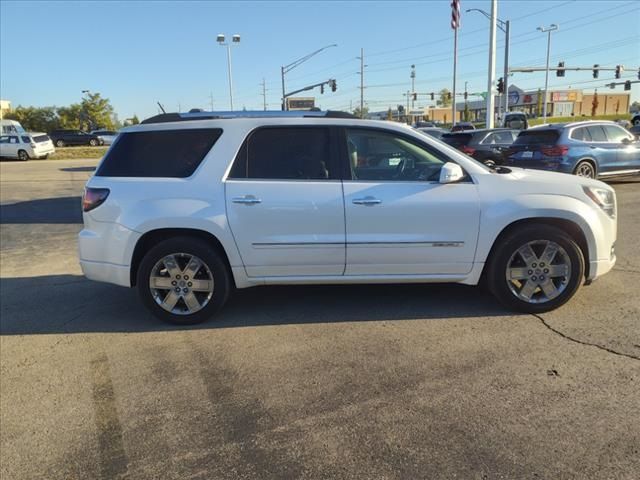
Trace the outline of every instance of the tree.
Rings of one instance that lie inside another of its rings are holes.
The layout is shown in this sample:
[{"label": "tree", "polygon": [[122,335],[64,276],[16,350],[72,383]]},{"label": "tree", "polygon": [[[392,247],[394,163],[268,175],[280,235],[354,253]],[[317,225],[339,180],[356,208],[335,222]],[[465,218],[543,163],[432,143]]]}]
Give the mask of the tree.
[{"label": "tree", "polygon": [[393,120],[393,113],[391,108],[389,106],[387,114],[387,120]]},{"label": "tree", "polygon": [[109,130],[113,129],[113,123],[112,118],[114,111],[110,103],[109,99],[101,97],[100,93],[88,93],[82,100],[81,105],[81,124],[86,125],[86,129],[91,130],[99,128],[109,129]]},{"label": "tree", "polygon": [[359,118],[366,118],[369,112],[369,109],[366,105],[363,109],[361,113],[360,108],[359,106],[353,110],[353,114]]},{"label": "tree", "polygon": [[470,113],[469,108],[467,102],[465,102],[463,114],[464,121],[466,122],[470,121]]},{"label": "tree", "polygon": [[438,93],[439,97],[437,101],[437,105],[439,106],[446,107],[451,105],[452,103],[451,97],[451,93],[448,89],[444,88]]},{"label": "tree", "polygon": [[18,121],[27,131],[38,132],[48,132],[60,127],[60,120],[57,114],[55,107],[26,107],[18,106],[14,111],[6,114],[6,118]]},{"label": "tree", "polygon": [[638,101],[634,101],[630,106],[630,112],[639,112],[640,110],[640,102]]},{"label": "tree", "polygon": [[543,94],[540,88],[539,88],[537,92],[536,116],[541,116],[543,112]]},{"label": "tree", "polygon": [[82,129],[82,108],[80,104],[72,104],[67,107],[59,107],[57,110],[57,114],[59,118],[60,122],[60,127],[67,129]]},{"label": "tree", "polygon": [[131,119],[130,118],[131,124],[131,125],[135,125],[140,123],[140,122],[136,114],[135,113]]}]

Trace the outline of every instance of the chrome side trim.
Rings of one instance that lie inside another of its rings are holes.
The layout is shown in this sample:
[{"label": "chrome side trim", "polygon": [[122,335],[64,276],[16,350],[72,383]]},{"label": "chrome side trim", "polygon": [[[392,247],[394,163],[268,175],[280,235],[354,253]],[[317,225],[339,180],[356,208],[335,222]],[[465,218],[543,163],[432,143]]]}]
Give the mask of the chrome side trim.
[{"label": "chrome side trim", "polygon": [[622,170],[606,172],[598,172],[598,175],[601,176],[624,175],[631,175],[638,174],[640,173],[640,169],[634,169],[632,170]]},{"label": "chrome side trim", "polygon": [[413,242],[408,242],[401,241],[397,242],[347,242],[345,245],[345,242],[276,242],[270,243],[268,242],[252,243],[252,247],[257,249],[264,248],[289,248],[310,247],[314,248],[346,246],[357,247],[410,247],[460,247],[464,246],[464,241]]}]

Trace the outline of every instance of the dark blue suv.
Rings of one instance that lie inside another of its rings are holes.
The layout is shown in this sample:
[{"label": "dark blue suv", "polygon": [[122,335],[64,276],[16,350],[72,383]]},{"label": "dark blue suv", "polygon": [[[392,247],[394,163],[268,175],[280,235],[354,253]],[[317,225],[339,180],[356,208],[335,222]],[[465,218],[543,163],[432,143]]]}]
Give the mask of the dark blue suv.
[{"label": "dark blue suv", "polygon": [[545,125],[521,131],[507,153],[506,165],[517,167],[540,169],[569,173],[592,178],[606,178],[612,176],[640,174],[640,143],[631,132],[612,122],[600,121],[588,121]]}]

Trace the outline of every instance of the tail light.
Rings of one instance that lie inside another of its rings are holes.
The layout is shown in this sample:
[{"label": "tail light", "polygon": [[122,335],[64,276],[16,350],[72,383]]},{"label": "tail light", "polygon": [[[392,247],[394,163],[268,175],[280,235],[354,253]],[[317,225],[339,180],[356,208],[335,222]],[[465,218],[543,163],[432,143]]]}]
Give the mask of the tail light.
[{"label": "tail light", "polygon": [[110,192],[110,190],[106,188],[98,188],[86,187],[84,191],[82,202],[82,207],[84,212],[88,212],[96,208],[102,204],[107,198]]},{"label": "tail light", "polygon": [[544,156],[553,157],[557,157],[566,155],[568,153],[569,147],[565,145],[555,145],[557,146],[542,147],[541,152]]},{"label": "tail light", "polygon": [[465,145],[461,147],[461,151],[464,153],[468,155],[472,155],[475,153],[476,149],[473,148]]},{"label": "tail light", "polygon": [[31,148],[36,148],[37,145],[35,143],[31,142],[30,145]]}]

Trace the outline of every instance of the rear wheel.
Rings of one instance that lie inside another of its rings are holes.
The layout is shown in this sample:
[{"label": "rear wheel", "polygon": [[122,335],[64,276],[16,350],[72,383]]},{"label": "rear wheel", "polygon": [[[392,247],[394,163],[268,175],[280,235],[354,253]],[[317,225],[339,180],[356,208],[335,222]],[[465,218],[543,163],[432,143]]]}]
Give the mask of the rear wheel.
[{"label": "rear wheel", "polygon": [[18,159],[22,161],[26,161],[30,158],[29,157],[28,153],[24,150],[19,150],[17,154],[18,155]]},{"label": "rear wheel", "polygon": [[58,147],[64,147],[65,145],[64,141],[60,139],[56,141],[55,144]]},{"label": "rear wheel", "polygon": [[97,146],[98,144],[98,140],[94,139],[91,139],[89,142],[90,145],[93,146]]},{"label": "rear wheel", "polygon": [[540,224],[527,226],[506,236],[497,247],[490,260],[487,278],[489,287],[498,300],[506,306],[515,310],[530,313],[540,313],[552,310],[564,304],[576,293],[584,277],[585,261],[580,248],[573,239],[562,230],[552,226]]},{"label": "rear wheel", "polygon": [[596,171],[594,165],[589,161],[580,161],[577,165],[574,171],[575,175],[584,177],[589,178],[596,178]]},{"label": "rear wheel", "polygon": [[200,323],[208,319],[220,310],[228,298],[231,288],[230,274],[224,261],[215,249],[202,240],[189,237],[177,237],[162,242],[151,249],[144,257],[137,272],[137,287],[142,300],[147,307],[157,318],[171,323],[184,325]]}]

